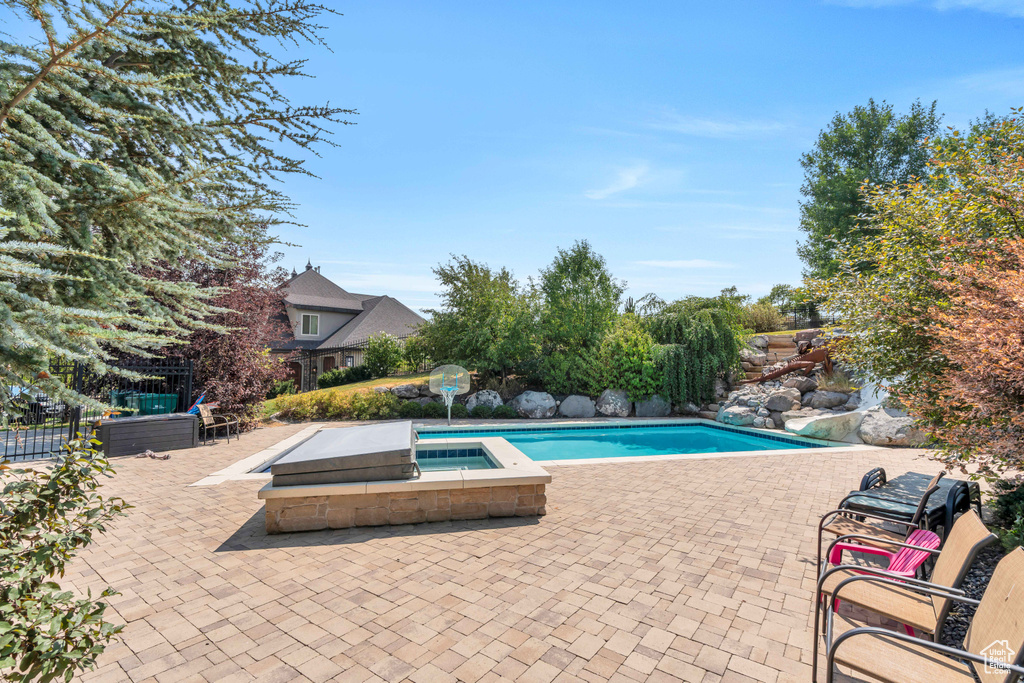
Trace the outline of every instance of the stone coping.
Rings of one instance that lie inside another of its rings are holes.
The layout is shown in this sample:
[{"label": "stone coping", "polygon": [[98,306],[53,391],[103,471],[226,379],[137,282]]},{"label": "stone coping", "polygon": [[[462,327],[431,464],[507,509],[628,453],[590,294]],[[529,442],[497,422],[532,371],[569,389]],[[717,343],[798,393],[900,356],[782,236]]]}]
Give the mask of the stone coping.
[{"label": "stone coping", "polygon": [[[276,487],[270,481],[258,491],[258,498],[263,499],[393,493],[401,492],[547,484],[551,482],[551,475],[504,439],[497,438],[464,438],[436,439],[438,446],[482,449],[498,467],[494,469],[423,472],[418,479],[313,485],[283,486]],[[430,450],[430,443],[421,445],[420,450]],[[270,475],[262,474],[266,480]]]}]

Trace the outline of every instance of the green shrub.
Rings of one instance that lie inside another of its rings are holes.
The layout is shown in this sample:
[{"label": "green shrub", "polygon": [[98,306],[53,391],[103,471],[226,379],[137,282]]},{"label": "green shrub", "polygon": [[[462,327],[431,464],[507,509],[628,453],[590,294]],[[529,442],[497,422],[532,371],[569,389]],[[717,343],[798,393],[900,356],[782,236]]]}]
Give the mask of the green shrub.
[{"label": "green shrub", "polygon": [[599,376],[602,387],[625,390],[632,401],[644,400],[661,390],[660,377],[652,357],[653,340],[641,321],[636,315],[626,314],[620,317],[612,330],[602,341],[598,353]]},{"label": "green shrub", "polygon": [[453,403],[451,407],[451,417],[461,419],[469,417],[469,412],[464,404],[457,403]]},{"label": "green shrub", "polygon": [[346,384],[350,382],[348,368],[338,368],[322,373],[317,379],[317,386],[321,389],[329,388]]},{"label": "green shrub", "polygon": [[364,365],[350,368],[338,368],[325,372],[318,377],[317,382],[318,388],[323,389],[359,382],[366,381],[373,379],[372,372]]},{"label": "green shrub", "polygon": [[363,367],[367,368],[373,377],[386,377],[398,369],[404,359],[402,346],[397,337],[385,332],[369,337],[363,358]]},{"label": "green shrub", "polygon": [[[93,600],[93,594],[81,599],[55,582],[64,575],[66,564],[113,520],[131,507],[123,499],[98,494],[102,480],[115,474],[107,460],[93,448],[100,442],[75,440],[66,445],[64,454],[49,468],[14,469],[0,463],[2,513],[0,521],[0,679],[14,681],[71,680],[75,674],[89,670],[108,642],[124,627],[104,621],[105,603]],[[100,599],[117,594],[109,587],[99,592]]]},{"label": "green shrub", "polygon": [[739,320],[743,327],[758,333],[767,333],[781,330],[785,325],[785,318],[776,307],[768,303],[755,303],[743,307],[739,314]]},{"label": "green shrub", "polygon": [[488,405],[481,404],[474,407],[470,412],[470,416],[477,419],[488,419],[493,417],[494,409]]},{"label": "green shrub", "polygon": [[600,390],[600,369],[594,352],[588,351],[573,353],[562,351],[554,351],[540,359],[538,366],[538,379],[546,392],[560,394],[593,394]]},{"label": "green shrub", "polygon": [[995,521],[1003,530],[1000,534],[1001,540],[1007,552],[1019,546],[1024,545],[1024,477],[996,481],[993,486],[995,496],[992,505]]},{"label": "green shrub", "polygon": [[431,402],[422,406],[422,418],[439,418],[446,417],[447,413],[445,407],[441,404],[437,402]]},{"label": "green shrub", "polygon": [[294,395],[296,392],[295,381],[291,379],[276,381],[271,390],[267,395],[267,399],[273,399],[283,395]]},{"label": "green shrub", "polygon": [[398,412],[398,416],[404,419],[417,419],[423,417],[423,408],[420,404],[413,401],[404,401],[399,407]]},{"label": "green shrub", "polygon": [[492,416],[497,419],[514,419],[519,417],[517,411],[508,405],[502,405],[494,408]]},{"label": "green shrub", "polygon": [[385,419],[395,417],[398,413],[400,400],[389,392],[378,392],[370,389],[348,393],[324,391],[309,392],[292,396],[284,396],[278,399],[278,406],[283,416],[295,420],[348,419]]}]

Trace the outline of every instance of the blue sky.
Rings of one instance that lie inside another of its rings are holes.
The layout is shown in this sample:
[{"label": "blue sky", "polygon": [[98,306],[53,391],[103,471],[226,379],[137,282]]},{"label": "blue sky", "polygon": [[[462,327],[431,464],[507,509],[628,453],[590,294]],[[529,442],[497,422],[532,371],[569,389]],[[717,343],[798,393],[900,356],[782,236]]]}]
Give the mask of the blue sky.
[{"label": "blue sky", "polygon": [[286,248],[284,265],[300,267],[310,257],[323,273],[352,291],[392,294],[418,309],[436,303],[431,267],[453,252],[512,269],[525,279],[579,237],[590,240],[635,297],[652,290],[665,298],[715,293],[728,284],[759,296],[777,282],[800,283],[801,264],[795,253],[802,172],[798,161],[833,115],[875,97],[905,110],[911,101],[936,99],[948,125],[961,126],[987,109],[1003,114],[1024,101],[1024,2],[991,0],[906,1],[668,2],[369,3],[362,0],[337,4],[346,16],[329,18],[326,38],[334,51],[302,49],[315,80],[290,85],[287,91],[297,104],[321,101],[359,109],[358,124],[337,131],[338,146],[308,164],[321,179],[289,179],[287,189],[299,205],[297,219],[309,227],[280,234],[301,247]]},{"label": "blue sky", "polygon": [[282,230],[284,266],[301,268],[309,257],[329,277],[350,291],[392,294],[416,309],[437,303],[431,267],[455,253],[512,269],[523,280],[551,261],[557,248],[588,238],[635,297],[653,290],[667,300],[689,294],[713,294],[732,283],[748,294],[764,294],[775,282],[800,283],[801,264],[795,254],[802,171],[798,161],[833,115],[875,97],[905,110],[914,99],[937,100],[946,125],[962,126],[988,109],[1001,114],[1024,102],[1024,0],[819,0],[688,2],[383,2],[326,0],[345,15],[325,18],[325,39],[334,52],[316,47],[291,48],[288,57],[307,58],[311,79],[296,80],[283,88],[295,104],[330,103],[359,110],[358,125],[337,129],[337,143],[307,164],[319,178],[289,177],[284,188],[298,204],[296,219],[307,227]]}]

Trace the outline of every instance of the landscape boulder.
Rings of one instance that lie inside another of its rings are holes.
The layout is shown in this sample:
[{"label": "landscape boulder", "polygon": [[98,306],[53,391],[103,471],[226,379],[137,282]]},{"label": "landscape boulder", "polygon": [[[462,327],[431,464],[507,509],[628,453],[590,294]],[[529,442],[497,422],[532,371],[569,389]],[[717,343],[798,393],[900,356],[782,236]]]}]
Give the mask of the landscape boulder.
[{"label": "landscape boulder", "polygon": [[553,417],[556,410],[556,403],[553,397],[546,392],[527,391],[513,398],[509,405],[522,417],[534,419],[541,419]]},{"label": "landscape boulder", "polygon": [[826,412],[808,408],[804,408],[781,412],[775,423],[784,429],[784,426],[789,420],[825,414]]},{"label": "landscape boulder", "polygon": [[813,378],[800,375],[790,377],[783,382],[782,386],[788,388],[795,388],[802,394],[817,390],[817,383]]},{"label": "landscape boulder", "polygon": [[740,360],[748,363],[753,366],[764,366],[767,360],[767,355],[749,348],[744,348],[740,350]]},{"label": "landscape boulder", "polygon": [[627,417],[630,415],[632,404],[629,400],[626,392],[622,390],[605,389],[600,395],[596,403],[596,408],[597,412],[606,417]]},{"label": "landscape boulder", "polygon": [[863,417],[864,413],[858,412],[849,412],[845,413],[828,413],[815,416],[790,419],[785,423],[785,430],[798,435],[833,441],[843,441],[857,430]]},{"label": "landscape boulder", "polygon": [[691,402],[687,402],[678,407],[679,412],[684,415],[696,415],[701,411],[701,407]]},{"label": "landscape boulder", "polygon": [[482,405],[487,406],[493,409],[499,406],[503,405],[503,400],[497,392],[492,390],[481,390],[469,396],[466,405],[467,409],[471,411],[478,405]]},{"label": "landscape boulder", "polygon": [[698,412],[697,416],[704,419],[711,420],[716,420],[718,416],[717,411],[709,411],[703,410]]},{"label": "landscape boulder", "polygon": [[403,399],[411,399],[419,397],[420,394],[418,386],[413,384],[402,384],[391,388],[391,392],[397,397]]},{"label": "landscape boulder", "polygon": [[848,402],[851,396],[848,393],[818,390],[814,392],[813,396],[810,402],[810,407],[818,409],[827,409],[842,406]]},{"label": "landscape boulder", "polygon": [[769,341],[767,335],[755,335],[750,342],[754,348],[763,350],[768,349],[769,345]]},{"label": "landscape boulder", "polygon": [[725,408],[719,411],[718,416],[718,420],[724,424],[739,426],[751,425],[757,417],[754,410],[746,407],[734,406],[733,407]]},{"label": "landscape boulder", "polygon": [[915,427],[913,418],[901,415],[898,411],[887,409],[880,406],[875,406],[863,412],[863,419],[858,430],[858,435],[865,443],[878,446],[920,447],[928,442],[928,435]]},{"label": "landscape boulder", "polygon": [[576,395],[569,395],[558,405],[558,414],[563,417],[572,418],[589,418],[594,417],[596,413],[595,402],[590,398],[586,396]]},{"label": "landscape boulder", "polygon": [[639,401],[635,403],[635,413],[636,417],[663,417],[668,416],[671,412],[671,403],[659,395],[656,394],[643,401]]},{"label": "landscape boulder", "polygon": [[428,384],[423,384],[418,386],[420,396],[426,397],[436,395],[430,389]]},{"label": "landscape boulder", "polygon": [[774,391],[763,404],[768,411],[777,411],[781,412],[790,410],[795,407],[799,407],[801,398],[801,392],[795,388],[785,388]]},{"label": "landscape boulder", "polygon": [[820,336],[822,334],[822,330],[818,329],[811,329],[800,331],[795,333],[794,340],[797,344],[802,341],[810,341],[815,338]]}]

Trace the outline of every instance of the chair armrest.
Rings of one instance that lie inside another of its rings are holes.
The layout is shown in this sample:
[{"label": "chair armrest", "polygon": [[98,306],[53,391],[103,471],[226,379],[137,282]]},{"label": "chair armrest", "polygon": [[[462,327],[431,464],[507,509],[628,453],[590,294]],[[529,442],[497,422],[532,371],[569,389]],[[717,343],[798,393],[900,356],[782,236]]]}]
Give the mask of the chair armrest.
[{"label": "chair armrest", "polygon": [[962,591],[944,586],[917,581],[911,583],[905,581],[905,576],[897,580],[883,576],[863,574],[845,579],[838,584],[832,595],[832,610],[838,599],[838,595],[845,586],[859,580],[867,580],[877,583],[889,585],[903,590],[947,599],[975,606],[980,605],[980,601],[966,597]]},{"label": "chair armrest", "polygon": [[902,542],[893,541],[866,535],[856,534],[850,534],[838,537],[830,544],[826,555],[830,554],[834,546],[837,544],[850,539],[866,540],[875,541],[886,545],[919,550],[934,555],[939,555],[941,551],[934,549],[930,549],[915,545]]},{"label": "chair armrest", "polygon": [[[862,579],[877,578],[875,579],[890,581],[899,586],[906,588],[911,585],[942,590],[952,595],[961,596],[965,595],[964,591],[910,577],[900,576],[898,580],[893,579],[894,575],[887,571],[876,567],[857,565],[836,565],[823,572],[819,578],[816,591],[820,595],[824,581],[833,574],[845,570],[850,570],[858,572],[858,577]],[[840,586],[850,580],[846,579]],[[839,585],[835,590],[838,591]]]},{"label": "chair armrest", "polygon": [[885,556],[891,561],[895,557],[894,553],[873,546],[854,543],[842,542],[836,539],[829,547],[826,553],[827,557],[831,558],[834,551],[847,551],[856,552],[873,555]]},{"label": "chair armrest", "polygon": [[965,650],[954,648],[931,641],[918,638],[905,634],[878,627],[866,626],[852,629],[838,636],[832,643],[828,654],[829,680],[831,680],[836,651],[843,642],[859,635],[873,635],[891,639],[901,642],[913,644],[950,656],[993,667],[1018,674],[1024,674],[1024,667],[1016,664],[998,662]]}]

